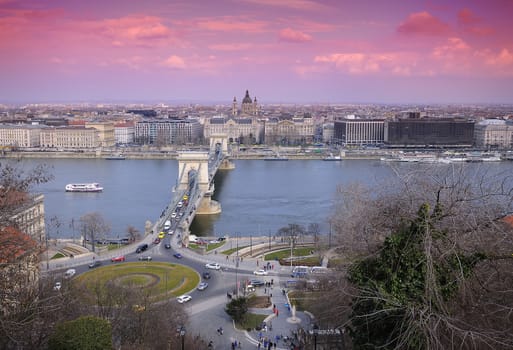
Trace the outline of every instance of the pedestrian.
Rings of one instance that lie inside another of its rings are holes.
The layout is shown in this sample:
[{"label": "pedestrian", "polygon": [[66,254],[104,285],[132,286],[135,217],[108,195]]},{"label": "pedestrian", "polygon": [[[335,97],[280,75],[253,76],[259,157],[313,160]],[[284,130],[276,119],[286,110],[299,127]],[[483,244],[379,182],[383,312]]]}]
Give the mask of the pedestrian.
[{"label": "pedestrian", "polygon": [[277,308],[276,313],[276,317],[280,316],[279,315],[279,311]]},{"label": "pedestrian", "polygon": [[273,344],[273,348],[276,349],[277,344],[275,341]]},{"label": "pedestrian", "polygon": [[256,262],[257,268],[259,266],[259,262],[257,258]]},{"label": "pedestrian", "polygon": [[261,343],[262,342],[258,341],[257,348],[259,350],[261,349]]},{"label": "pedestrian", "polygon": [[230,259],[229,258],[228,254],[226,257],[226,260]]},{"label": "pedestrian", "polygon": [[272,293],[270,293],[270,298],[272,298]]}]

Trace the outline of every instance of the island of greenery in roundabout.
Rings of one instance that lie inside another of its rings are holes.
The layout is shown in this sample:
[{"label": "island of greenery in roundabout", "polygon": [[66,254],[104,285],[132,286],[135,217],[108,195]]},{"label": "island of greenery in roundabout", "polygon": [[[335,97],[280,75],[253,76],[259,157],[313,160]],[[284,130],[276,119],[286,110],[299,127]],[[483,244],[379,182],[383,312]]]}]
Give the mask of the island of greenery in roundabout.
[{"label": "island of greenery in roundabout", "polygon": [[82,274],[74,279],[74,283],[78,286],[83,288],[92,294],[100,287],[125,289],[124,288],[144,290],[145,294],[150,295],[154,301],[164,300],[184,294],[194,289],[200,281],[200,277],[196,271],[183,265],[163,262],[127,262],[99,267]]}]

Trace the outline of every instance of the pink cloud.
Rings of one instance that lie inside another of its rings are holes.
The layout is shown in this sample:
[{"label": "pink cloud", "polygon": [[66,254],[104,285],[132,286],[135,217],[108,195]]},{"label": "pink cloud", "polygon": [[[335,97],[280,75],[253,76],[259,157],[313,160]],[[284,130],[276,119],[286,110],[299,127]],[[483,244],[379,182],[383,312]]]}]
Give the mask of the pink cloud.
[{"label": "pink cloud", "polygon": [[[334,65],[337,70],[353,74],[374,74],[382,72],[394,72],[394,68],[399,68],[398,64],[400,61],[400,56],[395,53],[336,53],[331,55],[317,56],[313,59],[315,63],[330,64]],[[404,72],[404,68],[400,69],[395,69],[395,73]]]},{"label": "pink cloud", "polygon": [[285,1],[267,0],[241,0],[245,2],[263,6],[281,7],[294,9],[299,10],[312,11],[316,11],[328,9],[329,7],[323,4],[314,1],[304,0],[289,0]]},{"label": "pink cloud", "polygon": [[466,8],[464,8],[458,12],[458,22],[464,25],[474,24],[480,21],[479,20],[475,15],[474,15],[470,9]]},{"label": "pink cloud", "polygon": [[311,36],[305,33],[291,29],[292,28],[285,28],[280,31],[279,36],[279,40],[281,41],[297,43],[308,42],[312,40]]},{"label": "pink cloud", "polygon": [[458,12],[458,22],[465,32],[468,33],[480,36],[490,35],[495,32],[492,28],[485,26],[481,24],[481,19],[474,15],[472,11],[467,8],[465,8]]},{"label": "pink cloud", "polygon": [[422,12],[410,14],[404,22],[400,24],[397,30],[400,33],[409,35],[410,34],[414,35],[417,34],[421,35],[438,36],[448,35],[451,31],[450,26],[440,20],[426,11]]},{"label": "pink cloud", "polygon": [[251,49],[254,45],[249,43],[229,43],[225,44],[213,44],[208,46],[208,48],[212,50],[223,51],[239,51]]},{"label": "pink cloud", "polygon": [[263,21],[251,20],[246,19],[241,17],[223,17],[225,18],[207,19],[201,19],[197,21],[196,25],[201,29],[216,31],[233,32],[261,33],[267,31],[268,23]]},{"label": "pink cloud", "polygon": [[162,64],[165,66],[169,68],[176,69],[183,69],[187,67],[183,58],[176,55],[170,55]]}]

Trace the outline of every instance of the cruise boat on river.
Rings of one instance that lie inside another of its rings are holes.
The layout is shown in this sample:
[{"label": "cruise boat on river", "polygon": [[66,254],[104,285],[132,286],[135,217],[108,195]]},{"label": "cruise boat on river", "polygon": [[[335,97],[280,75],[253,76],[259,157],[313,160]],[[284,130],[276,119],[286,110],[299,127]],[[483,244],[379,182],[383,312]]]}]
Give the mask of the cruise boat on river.
[{"label": "cruise boat on river", "polygon": [[101,192],[103,191],[103,187],[101,187],[99,183],[78,183],[72,184],[74,183],[70,184],[67,184],[65,187],[66,192]]}]

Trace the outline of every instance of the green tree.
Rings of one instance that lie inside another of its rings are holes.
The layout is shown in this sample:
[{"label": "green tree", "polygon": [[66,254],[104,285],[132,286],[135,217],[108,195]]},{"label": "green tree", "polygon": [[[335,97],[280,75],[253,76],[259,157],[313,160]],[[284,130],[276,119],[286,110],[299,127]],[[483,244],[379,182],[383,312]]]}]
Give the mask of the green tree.
[{"label": "green tree", "polygon": [[112,337],[111,326],[109,322],[100,318],[92,316],[85,316],[74,320],[65,322],[58,324],[54,332],[49,340],[48,347],[51,350],[65,350],[69,349],[84,350],[103,350],[112,348]]},{"label": "green tree", "polygon": [[231,316],[234,321],[238,323],[239,322],[243,320],[248,310],[248,302],[247,298],[243,297],[239,297],[237,298],[233,298],[226,306],[225,310],[227,314]]},{"label": "green tree", "polygon": [[487,257],[484,253],[465,254],[452,252],[442,257],[437,257],[435,265],[431,249],[437,245],[434,241],[444,239],[444,233],[437,231],[433,222],[439,220],[444,211],[437,205],[432,212],[427,204],[423,204],[418,212],[418,217],[409,223],[405,223],[399,231],[386,238],[379,255],[365,259],[353,265],[349,272],[349,280],[360,289],[360,294],[354,297],[351,332],[355,349],[373,349],[377,347],[389,348],[426,349],[431,348],[429,337],[419,323],[418,315],[445,312],[446,302],[454,296],[460,284],[460,279],[468,277],[477,263]]}]

